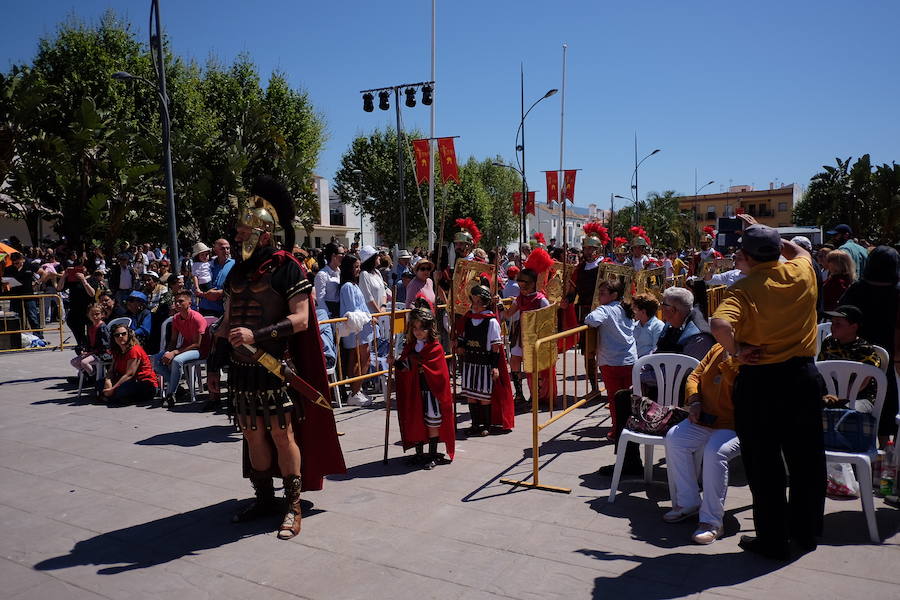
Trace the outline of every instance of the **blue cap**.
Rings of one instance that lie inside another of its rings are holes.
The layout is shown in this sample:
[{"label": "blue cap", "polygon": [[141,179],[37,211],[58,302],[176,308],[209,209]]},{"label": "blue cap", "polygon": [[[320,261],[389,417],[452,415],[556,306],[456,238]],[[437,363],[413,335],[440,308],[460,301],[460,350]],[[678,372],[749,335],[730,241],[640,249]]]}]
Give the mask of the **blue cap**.
[{"label": "blue cap", "polygon": [[835,235],[839,233],[845,233],[852,236],[852,229],[846,224],[839,224],[832,230],[826,232],[827,235]]},{"label": "blue cap", "polygon": [[127,298],[127,300],[137,300],[142,302],[146,304],[148,301],[147,296],[143,293],[139,291],[132,291]]}]

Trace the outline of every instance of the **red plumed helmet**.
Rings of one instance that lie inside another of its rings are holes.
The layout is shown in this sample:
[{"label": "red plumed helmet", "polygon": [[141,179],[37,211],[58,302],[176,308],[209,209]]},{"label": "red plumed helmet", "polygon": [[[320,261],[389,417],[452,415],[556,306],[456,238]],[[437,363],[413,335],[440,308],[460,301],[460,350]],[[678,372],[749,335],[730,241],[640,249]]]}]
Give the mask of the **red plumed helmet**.
[{"label": "red plumed helmet", "polygon": [[703,232],[706,234],[711,236],[715,234],[715,229],[711,226],[708,225],[703,228]]},{"label": "red plumed helmet", "polygon": [[546,239],[543,233],[541,232],[536,232],[533,236],[534,239],[539,245],[546,246]]},{"label": "red plumed helmet", "polygon": [[482,235],[475,222],[471,217],[456,219],[455,224],[460,230],[454,237],[454,242],[468,242],[477,245],[480,240]]},{"label": "red plumed helmet", "polygon": [[547,252],[547,251],[542,248],[538,248],[531,252],[528,258],[524,264],[524,268],[529,269],[539,274],[549,269],[553,265],[554,261]]},{"label": "red plumed helmet", "polygon": [[619,248],[626,245],[628,241],[627,238],[618,236],[614,238],[613,243],[614,248]]},{"label": "red plumed helmet", "polygon": [[586,237],[593,237],[599,239],[601,243],[601,246],[605,246],[610,240],[608,232],[608,229],[598,222],[591,222],[584,225],[583,227]]}]

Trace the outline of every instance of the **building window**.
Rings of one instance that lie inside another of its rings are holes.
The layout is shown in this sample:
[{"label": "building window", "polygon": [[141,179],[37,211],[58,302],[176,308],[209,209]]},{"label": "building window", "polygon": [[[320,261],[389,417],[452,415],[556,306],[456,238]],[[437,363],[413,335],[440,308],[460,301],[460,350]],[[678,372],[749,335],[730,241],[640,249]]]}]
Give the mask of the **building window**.
[{"label": "building window", "polygon": [[731,205],[726,205],[724,209],[723,216],[726,217],[734,217],[734,207],[730,206]]},{"label": "building window", "polygon": [[778,205],[778,211],[781,212],[785,212],[788,210],[787,207],[787,203],[785,202],[779,202]]},{"label": "building window", "polygon": [[315,246],[313,247],[319,248],[322,246],[321,242],[321,238],[318,236],[317,236],[313,239],[315,239]]},{"label": "building window", "polygon": [[747,207],[747,213],[752,216],[756,216],[756,204],[749,204]]}]

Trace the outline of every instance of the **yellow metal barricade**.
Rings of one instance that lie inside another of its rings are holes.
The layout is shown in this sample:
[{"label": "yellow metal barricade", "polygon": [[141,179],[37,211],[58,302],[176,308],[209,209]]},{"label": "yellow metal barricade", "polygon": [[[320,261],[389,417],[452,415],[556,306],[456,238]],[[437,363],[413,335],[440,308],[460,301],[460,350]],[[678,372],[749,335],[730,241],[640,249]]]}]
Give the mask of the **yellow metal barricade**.
[{"label": "yellow metal barricade", "polygon": [[[539,423],[539,403],[536,391],[540,386],[539,378],[540,372],[534,374],[535,388],[532,392],[532,458],[533,466],[532,481],[505,479],[500,479],[500,483],[539,489],[561,493],[571,493],[571,489],[543,484],[539,480],[539,432],[543,429],[585,404],[590,399],[587,395],[578,401],[577,396],[577,384],[575,382],[576,401],[562,411],[555,415],[551,414],[550,418],[543,423]],[[557,340],[586,331],[588,327],[583,325],[568,330],[538,339],[535,343],[532,351],[534,364],[538,364],[538,358],[542,345],[548,343],[556,343]],[[577,383],[577,371],[578,360],[576,352],[574,379]],[[566,398],[566,378],[564,374],[563,394]],[[564,355],[564,368],[566,359]]]},{"label": "yellow metal barricade", "polygon": [[[5,352],[24,350],[41,349],[40,347],[33,348],[29,347],[15,348],[10,336],[20,336],[23,332],[32,334],[48,332],[57,332],[59,336],[59,344],[53,347],[62,350],[64,346],[64,311],[61,297],[56,294],[31,294],[29,295],[4,296],[0,297],[0,307],[9,306],[8,310],[4,309],[0,315],[0,338],[5,338],[9,343],[10,348],[0,348],[0,353]],[[39,322],[43,323],[47,301],[56,303],[59,320],[59,324],[49,327],[25,328],[24,325],[29,324],[24,303],[35,299],[38,303]],[[10,322],[14,318],[18,323],[19,327],[14,329],[9,328]]]},{"label": "yellow metal barricade", "polygon": [[707,313],[710,318],[712,316],[719,305],[724,299],[727,286],[719,285],[707,289]]}]

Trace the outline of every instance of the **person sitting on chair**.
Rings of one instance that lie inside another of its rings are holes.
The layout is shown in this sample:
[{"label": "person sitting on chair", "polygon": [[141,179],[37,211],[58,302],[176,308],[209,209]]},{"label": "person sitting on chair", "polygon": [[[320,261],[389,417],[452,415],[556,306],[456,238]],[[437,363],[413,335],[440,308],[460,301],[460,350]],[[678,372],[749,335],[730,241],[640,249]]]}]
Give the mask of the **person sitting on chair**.
[{"label": "person sitting on chair", "polygon": [[[734,410],[732,402],[732,387],[739,368],[737,363],[719,344],[715,344],[699,364],[687,377],[686,390],[689,418],[670,429],[665,438],[667,473],[673,507],[662,518],[667,523],[680,522],[698,513],[700,523],[691,538],[696,544],[709,544],[722,537],[724,505],[728,484],[729,460],[739,453],[740,447],[734,428]],[[694,456],[699,452],[702,456],[702,468],[699,474]],[[702,474],[703,489],[702,501],[697,478]]]},{"label": "person sitting on chair", "polygon": [[191,293],[183,291],[175,295],[174,304],[177,311],[172,321],[171,334],[168,338],[165,350],[155,355],[153,361],[155,371],[165,379],[166,403],[170,409],[174,408],[176,398],[183,401],[188,392],[179,386],[184,363],[200,358],[199,348],[202,335],[206,331],[207,323],[204,317],[191,308]]}]

